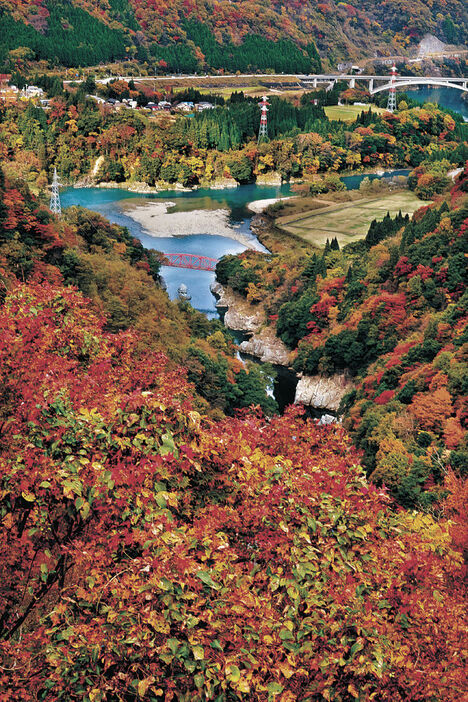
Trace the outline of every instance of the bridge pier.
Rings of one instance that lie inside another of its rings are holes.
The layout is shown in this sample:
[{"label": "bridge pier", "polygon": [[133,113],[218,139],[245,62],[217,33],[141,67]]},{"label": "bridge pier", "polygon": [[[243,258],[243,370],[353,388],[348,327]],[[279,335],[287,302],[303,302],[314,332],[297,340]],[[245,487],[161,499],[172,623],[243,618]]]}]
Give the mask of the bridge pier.
[{"label": "bridge pier", "polygon": [[374,87],[374,79],[369,79],[369,83],[368,88],[370,94],[372,94]]},{"label": "bridge pier", "polygon": [[314,78],[313,81],[313,88],[316,89],[317,87],[317,78]]},{"label": "bridge pier", "polygon": [[356,84],[355,78],[351,78],[349,81],[349,88],[354,89],[355,87],[355,82]]}]

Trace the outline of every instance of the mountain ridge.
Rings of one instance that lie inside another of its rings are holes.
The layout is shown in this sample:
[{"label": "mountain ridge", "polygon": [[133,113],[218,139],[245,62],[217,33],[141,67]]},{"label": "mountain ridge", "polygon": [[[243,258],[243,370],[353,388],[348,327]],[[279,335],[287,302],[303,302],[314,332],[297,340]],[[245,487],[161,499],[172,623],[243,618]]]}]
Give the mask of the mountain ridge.
[{"label": "mountain ridge", "polygon": [[[282,71],[282,66],[275,66],[276,56],[262,57],[265,47],[283,42],[276,54],[287,54],[285,70],[311,70],[319,68],[317,51],[332,64],[340,60],[410,52],[428,32],[451,44],[460,44],[466,41],[468,25],[468,10],[460,0],[420,0],[400,2],[393,0],[378,3],[373,0],[345,2],[306,0],[287,0],[284,4],[273,0],[173,0],[96,0],[37,0],[33,3],[22,0],[0,0],[0,26],[3,30],[0,45],[0,61],[5,62],[10,51],[23,47],[30,48],[36,57],[65,65],[85,65],[129,58],[160,65],[162,69],[186,71],[239,68],[239,70],[269,68]],[[250,46],[253,37],[262,38],[261,45]]]}]

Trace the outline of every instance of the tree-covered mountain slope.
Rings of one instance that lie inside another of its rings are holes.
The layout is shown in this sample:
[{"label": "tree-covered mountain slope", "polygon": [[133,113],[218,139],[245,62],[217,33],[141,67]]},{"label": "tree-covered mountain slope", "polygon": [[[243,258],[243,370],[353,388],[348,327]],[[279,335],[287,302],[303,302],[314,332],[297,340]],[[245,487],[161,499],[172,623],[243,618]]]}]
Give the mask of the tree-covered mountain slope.
[{"label": "tree-covered mountain slope", "polygon": [[[367,482],[356,453],[342,427],[319,427],[295,410],[268,420],[254,412],[215,422],[195,410],[196,398],[182,368],[174,368],[165,355],[145,345],[138,328],[110,331],[83,294],[54,277],[51,263],[46,277],[12,278],[2,261],[0,324],[0,699],[27,702],[128,702],[170,700],[177,702],[278,702],[375,700],[457,702],[466,688],[464,657],[466,605],[462,551],[465,537],[463,493],[453,471],[446,474],[446,517],[437,522],[432,517],[393,508],[385,492]],[[43,251],[53,251],[63,227],[53,221],[36,222],[27,201],[18,201],[12,222],[8,187],[1,199],[10,216],[0,224],[1,232],[17,226],[42,240]],[[77,244],[71,231],[67,244]]]},{"label": "tree-covered mountain slope", "polygon": [[191,71],[210,68],[231,70],[272,69],[279,71],[318,71],[320,64],[316,49],[332,63],[344,58],[373,55],[379,48],[385,53],[403,53],[430,31],[449,43],[465,43],[467,35],[468,13],[464,0],[388,0],[382,3],[375,0],[340,2],[334,0],[318,1],[236,0],[101,0],[94,2],[87,0],[0,0],[1,53],[4,61],[8,51],[28,46],[36,57],[69,65],[87,65],[135,56],[141,61],[160,62],[170,70]]},{"label": "tree-covered mountain slope", "polygon": [[310,376],[346,373],[356,388],[345,398],[343,406],[345,423],[359,448],[364,452],[363,460],[372,481],[388,487],[397,500],[409,507],[417,505],[428,508],[442,497],[444,473],[450,465],[465,479],[468,464],[467,423],[467,294],[468,164],[455,186],[437,202],[416,212],[412,220],[399,216],[372,223],[365,240],[340,248],[335,239],[321,251],[308,256],[286,253],[266,257],[250,252],[221,259],[217,269],[217,280],[234,288],[255,304],[263,305],[279,337],[291,348],[295,370]]}]

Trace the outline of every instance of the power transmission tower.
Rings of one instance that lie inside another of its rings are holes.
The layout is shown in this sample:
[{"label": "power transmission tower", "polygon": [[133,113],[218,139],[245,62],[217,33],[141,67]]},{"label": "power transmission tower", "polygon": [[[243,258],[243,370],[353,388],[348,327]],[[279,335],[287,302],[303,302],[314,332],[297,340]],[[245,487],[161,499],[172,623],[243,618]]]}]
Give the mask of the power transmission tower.
[{"label": "power transmission tower", "polygon": [[258,143],[263,140],[265,140],[268,138],[267,123],[267,118],[268,106],[269,104],[266,96],[263,96],[263,99],[259,106],[261,110],[260,127],[258,137]]},{"label": "power transmission tower", "polygon": [[51,186],[50,210],[57,215],[61,217],[61,206],[59,192],[60,182],[59,182],[56,168],[55,167],[54,172],[53,180]]},{"label": "power transmission tower", "polygon": [[387,104],[387,110],[393,113],[397,106],[396,99],[396,95],[395,78],[397,74],[397,70],[395,65],[393,65],[391,71],[391,77],[390,86]]}]

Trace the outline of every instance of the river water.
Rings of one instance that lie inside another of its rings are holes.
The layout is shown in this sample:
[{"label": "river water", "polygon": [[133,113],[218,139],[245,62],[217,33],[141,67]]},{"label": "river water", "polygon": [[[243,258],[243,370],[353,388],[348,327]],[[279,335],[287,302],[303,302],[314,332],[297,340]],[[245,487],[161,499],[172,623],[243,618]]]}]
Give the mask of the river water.
[{"label": "river water", "polygon": [[[246,249],[246,245],[227,236],[209,234],[201,230],[196,234],[181,236],[155,237],[138,222],[130,216],[132,211],[127,208],[130,200],[136,205],[153,201],[173,202],[175,204],[167,210],[168,214],[176,212],[186,212],[189,218],[191,212],[202,210],[225,210],[227,214],[227,222],[232,231],[233,238],[240,234],[256,244],[257,248],[265,250],[254,237],[250,229],[250,225],[253,214],[246,206],[253,201],[288,196],[291,192],[291,185],[269,186],[252,184],[220,190],[170,191],[144,195],[120,189],[82,188],[69,188],[61,194],[62,206],[78,205],[99,212],[112,222],[124,226],[148,248],[156,249],[165,253],[191,253],[220,259],[223,255],[240,253]],[[210,291],[210,285],[215,281],[215,274],[211,272],[168,267],[163,266],[161,272],[171,299],[175,299],[181,282],[185,284],[191,297],[191,304],[211,318],[216,317],[215,299]]]},{"label": "river water", "polygon": [[[248,203],[259,200],[288,196],[291,192],[291,185],[271,186],[253,184],[225,189],[202,189],[191,191],[165,191],[154,194],[139,194],[120,189],[82,188],[69,188],[62,193],[62,206],[79,205],[99,212],[113,222],[127,227],[131,233],[141,240],[145,247],[158,249],[164,253],[192,253],[217,258],[227,254],[238,254],[247,247],[233,238],[209,234],[201,228],[199,232],[186,236],[155,237],[131,216],[131,212],[125,206],[131,200],[136,204],[149,201],[169,201],[175,204],[167,212],[186,212],[188,217],[195,210],[225,210],[234,237],[239,234],[256,242],[250,230],[250,225],[253,214],[247,207]],[[214,298],[210,291],[210,286],[215,277],[214,273],[203,271],[163,267],[161,273],[166,283],[168,292],[172,300],[176,298],[179,285],[185,283],[195,308],[214,318],[217,314]],[[462,100],[462,92],[455,89],[423,87],[419,90],[407,91],[408,96],[420,101],[434,102],[459,112],[468,119],[468,103]],[[363,177],[376,178],[387,178],[398,175],[407,175],[409,170],[399,170],[382,174],[362,174],[346,176],[342,179],[348,189],[358,189]]]},{"label": "river water", "polygon": [[418,89],[412,90],[405,90],[406,94],[411,98],[421,103],[426,102],[434,103],[457,112],[463,116],[465,121],[468,121],[468,102],[461,97],[467,94],[457,89],[442,87],[437,87],[431,88],[426,86],[422,86]]}]

